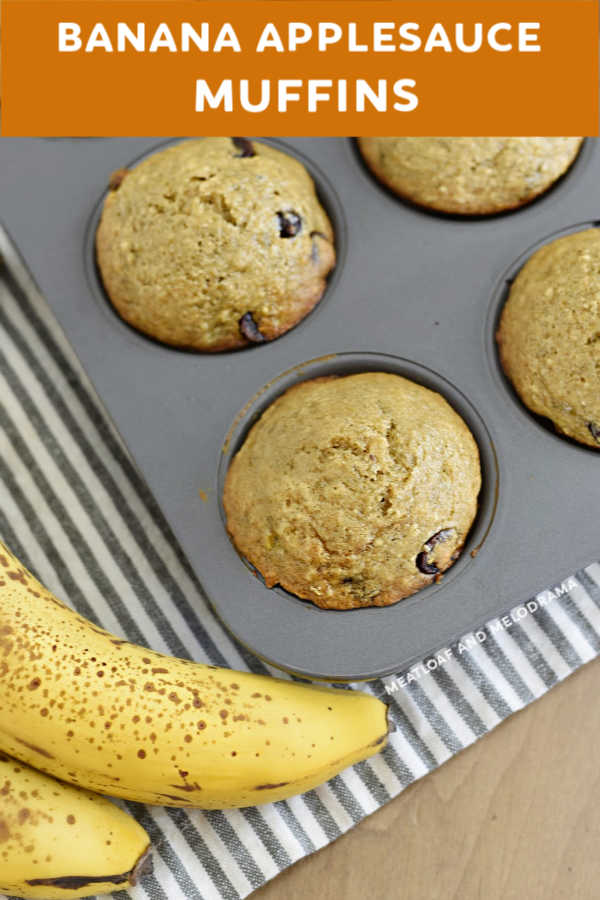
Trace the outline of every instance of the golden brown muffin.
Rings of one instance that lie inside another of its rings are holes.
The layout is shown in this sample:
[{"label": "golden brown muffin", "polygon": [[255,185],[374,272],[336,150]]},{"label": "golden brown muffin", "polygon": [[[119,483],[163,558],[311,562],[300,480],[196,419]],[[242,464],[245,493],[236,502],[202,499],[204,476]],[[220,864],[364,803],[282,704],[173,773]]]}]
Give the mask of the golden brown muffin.
[{"label": "golden brown muffin", "polygon": [[132,326],[162,342],[184,348],[205,351],[227,350],[271,340],[286,332],[311,311],[323,294],[326,276],[335,264],[332,226],[318,200],[311,177],[297,160],[263,143],[242,138],[206,138],[183,142],[151,155],[130,171],[115,173],[98,228],[96,244],[99,269],[109,297],[121,317]]},{"label": "golden brown muffin", "polygon": [[391,604],[429,584],[455,561],[475,517],[481,481],[478,447],[465,423],[440,395],[397,375],[377,372],[304,381],[277,398],[256,422],[228,469],[223,497],[229,531],[238,550],[256,567],[269,587],[277,584],[323,608],[340,609]]},{"label": "golden brown muffin", "polygon": [[502,314],[497,336],[502,366],[525,405],[532,411],[551,420],[557,430],[586,445],[600,450],[600,230],[592,228],[557,239],[538,250],[522,268],[512,286]]},{"label": "golden brown muffin", "polygon": [[584,138],[578,137],[470,137],[364,137],[357,139],[362,155],[375,176],[396,193],[414,203],[440,212],[469,215],[498,213],[524,205],[548,189],[569,167],[576,157]]}]

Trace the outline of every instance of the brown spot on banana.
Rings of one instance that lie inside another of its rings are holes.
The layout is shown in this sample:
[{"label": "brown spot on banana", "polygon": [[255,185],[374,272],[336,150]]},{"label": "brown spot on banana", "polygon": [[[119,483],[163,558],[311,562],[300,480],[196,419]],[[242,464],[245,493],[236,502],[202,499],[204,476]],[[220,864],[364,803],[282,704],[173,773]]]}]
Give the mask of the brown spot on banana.
[{"label": "brown spot on banana", "polygon": [[269,783],[258,785],[253,789],[258,791],[263,790],[270,790],[286,786],[290,782],[281,782],[277,783]]},{"label": "brown spot on banana", "polygon": [[108,884],[118,886],[135,886],[141,877],[150,873],[153,867],[152,859],[149,848],[140,858],[135,867],[128,872],[105,876],[63,876],[48,878],[27,879],[26,884],[32,887],[54,887],[66,890],[80,890],[88,886],[103,884]]},{"label": "brown spot on banana", "polygon": [[14,740],[18,743],[26,747],[36,753],[48,759],[54,759],[54,757],[46,750],[28,742],[22,739],[15,737]]}]

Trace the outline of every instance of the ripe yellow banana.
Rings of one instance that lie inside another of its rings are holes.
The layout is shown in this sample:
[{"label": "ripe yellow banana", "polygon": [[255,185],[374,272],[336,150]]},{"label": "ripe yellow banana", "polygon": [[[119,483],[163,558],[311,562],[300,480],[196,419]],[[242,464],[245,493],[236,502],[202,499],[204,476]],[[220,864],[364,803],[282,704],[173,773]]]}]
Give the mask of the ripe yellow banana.
[{"label": "ripe yellow banana", "polygon": [[149,839],[143,828],[132,818],[106,799],[61,783],[0,753],[0,893],[26,898],[40,898],[44,899],[84,897],[113,891],[133,885],[148,856]]},{"label": "ripe yellow banana", "polygon": [[368,694],[312,686],[220,668],[165,656],[114,637],[66,607],[49,592],[0,543],[0,750],[58,778],[102,793],[159,805],[217,808],[241,807],[279,800],[313,788],[350,765],[377,752],[385,743],[387,734],[386,705]]}]

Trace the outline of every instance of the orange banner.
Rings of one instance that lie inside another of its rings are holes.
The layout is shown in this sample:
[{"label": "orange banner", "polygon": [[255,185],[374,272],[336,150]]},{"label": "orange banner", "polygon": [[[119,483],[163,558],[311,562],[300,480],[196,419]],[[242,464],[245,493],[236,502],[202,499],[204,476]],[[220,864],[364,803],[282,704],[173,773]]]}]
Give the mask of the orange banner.
[{"label": "orange banner", "polygon": [[300,135],[598,135],[598,0],[420,0],[413,2],[338,0],[239,0],[235,2],[178,0],[2,0],[2,134],[6,136],[212,135],[231,132]]}]

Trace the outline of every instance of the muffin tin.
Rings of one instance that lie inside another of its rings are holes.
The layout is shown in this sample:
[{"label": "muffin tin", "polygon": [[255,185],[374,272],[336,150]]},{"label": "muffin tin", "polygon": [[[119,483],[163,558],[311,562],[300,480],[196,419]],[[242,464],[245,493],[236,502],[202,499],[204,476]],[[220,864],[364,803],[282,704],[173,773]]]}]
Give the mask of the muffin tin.
[{"label": "muffin tin", "polygon": [[[600,453],[563,439],[525,410],[500,372],[493,335],[507,286],[531,251],[563,230],[599,224],[600,155],[596,141],[588,139],[571,171],[547,194],[522,210],[489,218],[466,219],[433,214],[408,206],[379,185],[364,168],[350,139],[302,138],[268,142],[300,158],[310,171],[337,232],[338,265],[322,301],[304,321],[276,341],[236,352],[202,355],[165,347],[132,330],[115,315],[105,296],[94,264],[93,237],[109,173],[162,146],[156,139],[3,139],[0,145],[1,280],[13,292],[35,293],[35,282],[49,302],[194,567],[217,615],[245,646],[273,665],[311,679],[352,681],[393,674],[598,557],[596,498],[600,491]],[[442,393],[470,425],[482,453],[483,485],[479,514],[461,558],[441,581],[390,607],[343,611],[321,610],[276,588],[268,590],[232,546],[225,529],[220,497],[227,465],[253,421],[275,396],[296,381],[318,375],[373,370],[398,372]]]}]

